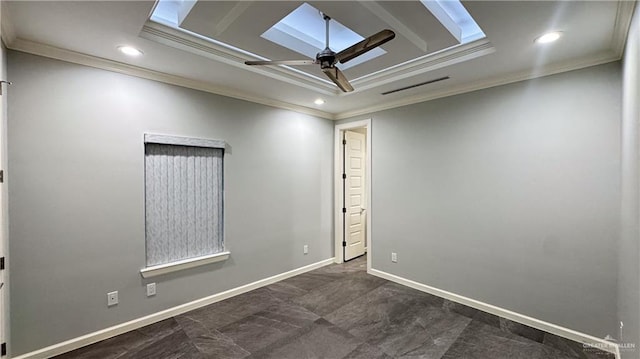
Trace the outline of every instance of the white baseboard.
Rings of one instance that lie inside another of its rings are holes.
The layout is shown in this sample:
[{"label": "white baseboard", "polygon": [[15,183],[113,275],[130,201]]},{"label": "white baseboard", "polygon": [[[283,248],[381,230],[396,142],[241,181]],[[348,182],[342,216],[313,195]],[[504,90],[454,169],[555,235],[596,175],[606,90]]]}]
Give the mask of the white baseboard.
[{"label": "white baseboard", "polygon": [[519,323],[568,339],[585,344],[594,345],[599,349],[615,354],[616,359],[621,359],[618,345],[590,335],[586,334],[537,319],[486,303],[443,290],[388,273],[375,269],[371,269],[367,273],[424,292],[458,303]]},{"label": "white baseboard", "polygon": [[325,260],[260,280],[238,287],[165,310],[85,335],[15,357],[13,359],[45,359],[58,355],[104,340],[184,313],[264,286],[319,268],[334,263],[334,258],[330,258]]}]

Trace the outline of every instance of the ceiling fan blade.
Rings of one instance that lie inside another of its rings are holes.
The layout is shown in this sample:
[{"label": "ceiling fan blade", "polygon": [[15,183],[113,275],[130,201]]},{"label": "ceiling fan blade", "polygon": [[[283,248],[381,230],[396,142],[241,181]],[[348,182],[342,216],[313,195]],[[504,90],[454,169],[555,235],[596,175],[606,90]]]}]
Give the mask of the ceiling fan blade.
[{"label": "ceiling fan blade", "polygon": [[344,75],[338,68],[334,66],[335,67],[329,67],[321,69],[342,91],[346,92],[350,92],[354,90],[350,83]]},{"label": "ceiling fan blade", "polygon": [[299,65],[311,65],[316,64],[316,60],[276,60],[274,61],[245,61],[246,66],[247,65],[294,65],[292,66]]},{"label": "ceiling fan blade", "polygon": [[391,30],[385,29],[363,40],[336,54],[336,60],[340,62],[340,63],[344,63],[373,49],[391,40],[395,37],[395,33]]}]

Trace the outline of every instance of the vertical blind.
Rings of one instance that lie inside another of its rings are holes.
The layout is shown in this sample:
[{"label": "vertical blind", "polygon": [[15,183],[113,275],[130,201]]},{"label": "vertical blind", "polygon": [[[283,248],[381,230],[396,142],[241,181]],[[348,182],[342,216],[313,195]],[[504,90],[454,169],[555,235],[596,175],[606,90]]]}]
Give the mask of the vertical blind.
[{"label": "vertical blind", "polygon": [[148,267],[218,253],[224,251],[223,234],[223,149],[167,144],[145,143],[146,243],[146,259]]}]

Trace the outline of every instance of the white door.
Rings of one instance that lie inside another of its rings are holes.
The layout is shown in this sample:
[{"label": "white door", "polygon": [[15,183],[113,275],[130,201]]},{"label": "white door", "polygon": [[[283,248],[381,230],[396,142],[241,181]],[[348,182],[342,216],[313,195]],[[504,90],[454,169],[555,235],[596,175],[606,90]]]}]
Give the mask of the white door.
[{"label": "white door", "polygon": [[346,176],[345,181],[345,199],[344,197],[346,212],[344,218],[345,223],[344,232],[344,260],[346,261],[365,254],[365,226],[364,222],[365,214],[365,205],[364,200],[365,188],[365,135],[363,134],[350,131],[345,131],[344,138],[344,168]]}]

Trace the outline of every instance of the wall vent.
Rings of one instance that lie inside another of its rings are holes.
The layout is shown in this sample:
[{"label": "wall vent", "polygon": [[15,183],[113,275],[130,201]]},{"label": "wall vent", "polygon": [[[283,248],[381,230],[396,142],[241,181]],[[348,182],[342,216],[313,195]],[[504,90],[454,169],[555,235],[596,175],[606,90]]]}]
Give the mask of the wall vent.
[{"label": "wall vent", "polygon": [[406,90],[410,89],[429,84],[437,82],[446,80],[450,78],[449,76],[439,78],[420,83],[408,86],[393,90],[387,91],[380,94],[385,95],[386,95]]}]

